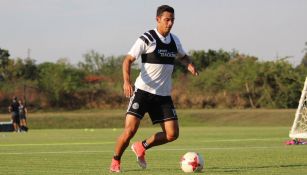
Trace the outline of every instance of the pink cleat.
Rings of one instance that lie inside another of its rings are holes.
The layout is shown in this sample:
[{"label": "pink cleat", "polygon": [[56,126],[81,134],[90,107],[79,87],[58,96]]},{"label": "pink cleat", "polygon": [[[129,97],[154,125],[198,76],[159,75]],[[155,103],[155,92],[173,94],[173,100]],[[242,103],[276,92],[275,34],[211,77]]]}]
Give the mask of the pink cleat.
[{"label": "pink cleat", "polygon": [[292,140],[286,141],[285,144],[290,145],[299,145],[306,144],[307,142],[306,142],[301,139],[294,139]]},{"label": "pink cleat", "polygon": [[288,145],[294,145],[295,143],[295,141],[293,140],[289,140],[291,141],[286,141],[285,144]]},{"label": "pink cleat", "polygon": [[144,169],[146,169],[147,164],[145,158],[145,149],[143,145],[142,146],[142,142],[138,141],[140,142],[137,142],[133,144],[132,144],[131,148],[132,150],[135,154],[137,158],[137,161],[140,167]]},{"label": "pink cleat", "polygon": [[110,168],[110,172],[115,173],[120,173],[120,161],[119,160],[115,160],[113,157]]}]

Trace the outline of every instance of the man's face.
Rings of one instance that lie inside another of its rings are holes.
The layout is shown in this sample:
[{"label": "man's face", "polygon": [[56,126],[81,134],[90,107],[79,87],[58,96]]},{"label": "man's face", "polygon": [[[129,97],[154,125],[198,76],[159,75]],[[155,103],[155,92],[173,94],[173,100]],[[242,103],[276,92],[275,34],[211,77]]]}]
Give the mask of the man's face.
[{"label": "man's face", "polygon": [[159,32],[163,32],[160,34],[164,35],[163,34],[167,35],[171,30],[172,27],[174,23],[174,14],[166,11],[161,14],[163,15],[161,15],[156,18],[157,20],[157,25]]}]

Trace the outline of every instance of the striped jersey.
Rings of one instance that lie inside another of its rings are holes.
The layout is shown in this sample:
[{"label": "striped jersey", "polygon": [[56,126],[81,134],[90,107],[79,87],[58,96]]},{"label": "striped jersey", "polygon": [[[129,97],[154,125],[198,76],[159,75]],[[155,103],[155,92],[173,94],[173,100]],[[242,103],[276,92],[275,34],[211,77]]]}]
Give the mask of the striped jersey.
[{"label": "striped jersey", "polygon": [[136,88],[146,91],[150,93],[162,96],[170,96],[171,92],[172,84],[172,80],[171,78],[174,67],[174,62],[176,58],[184,57],[186,53],[183,49],[179,40],[175,35],[170,33],[165,37],[160,34],[156,29],[144,33],[142,36],[140,36],[131,49],[128,54],[137,59],[141,56],[141,70],[139,75],[136,80],[135,85]]}]

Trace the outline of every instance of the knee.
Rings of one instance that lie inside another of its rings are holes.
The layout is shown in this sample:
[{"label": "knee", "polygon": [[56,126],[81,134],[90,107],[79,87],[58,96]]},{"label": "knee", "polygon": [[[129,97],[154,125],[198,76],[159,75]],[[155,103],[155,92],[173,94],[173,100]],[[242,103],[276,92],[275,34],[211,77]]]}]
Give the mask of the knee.
[{"label": "knee", "polygon": [[175,140],[179,137],[179,133],[177,130],[176,132],[170,133],[169,133],[166,135],[167,137],[168,142],[171,142]]},{"label": "knee", "polygon": [[126,137],[125,138],[130,140],[135,134],[136,132],[136,130],[132,129],[125,129],[124,133],[122,134]]}]

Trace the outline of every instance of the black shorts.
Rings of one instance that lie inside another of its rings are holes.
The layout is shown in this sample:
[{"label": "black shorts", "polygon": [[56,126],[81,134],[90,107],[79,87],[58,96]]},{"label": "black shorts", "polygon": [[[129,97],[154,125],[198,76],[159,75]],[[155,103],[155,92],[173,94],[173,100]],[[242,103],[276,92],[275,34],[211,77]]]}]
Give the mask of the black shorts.
[{"label": "black shorts", "polygon": [[20,120],[18,112],[13,112],[11,113],[12,117],[13,123],[15,123],[19,124]]},{"label": "black shorts", "polygon": [[26,119],[26,115],[24,114],[19,114],[20,120],[25,119]]},{"label": "black shorts", "polygon": [[130,114],[135,116],[140,119],[142,119],[143,118],[145,113],[148,112],[149,115],[153,124],[160,123],[170,120],[177,120],[177,116],[175,108],[173,104],[171,96],[161,96],[153,94],[150,93],[139,89],[137,89],[134,93],[134,95],[130,98],[130,102],[128,106],[127,114]]}]

